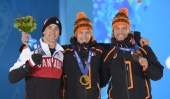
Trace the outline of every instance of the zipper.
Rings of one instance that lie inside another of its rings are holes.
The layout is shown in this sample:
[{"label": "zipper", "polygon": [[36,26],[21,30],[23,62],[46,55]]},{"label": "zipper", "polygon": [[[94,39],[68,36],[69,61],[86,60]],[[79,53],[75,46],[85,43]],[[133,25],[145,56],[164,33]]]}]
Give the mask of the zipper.
[{"label": "zipper", "polygon": [[[126,83],[125,81],[126,87],[127,99],[129,99],[129,88],[128,90],[129,84],[128,72],[128,70],[129,72],[128,67],[126,64],[126,60],[124,55],[124,65],[125,77]],[[123,52],[125,56],[125,51],[123,51]]]},{"label": "zipper", "polygon": [[[53,87],[54,81],[54,77],[53,79],[54,75],[54,70],[53,72],[54,64],[54,55],[56,54],[51,55],[52,66],[51,64],[52,68],[51,66],[52,77],[53,76],[51,80],[51,85],[52,83],[51,87],[52,91],[52,99],[54,99],[54,95],[53,90],[54,92],[54,85]],[[55,53],[55,52],[54,51],[54,53]]]},{"label": "zipper", "polygon": [[85,87],[85,99],[86,99],[86,85]]},{"label": "zipper", "polygon": [[126,64],[127,70],[127,75],[128,87],[130,86],[130,80],[129,77],[130,79],[129,73],[129,69],[127,65]]}]

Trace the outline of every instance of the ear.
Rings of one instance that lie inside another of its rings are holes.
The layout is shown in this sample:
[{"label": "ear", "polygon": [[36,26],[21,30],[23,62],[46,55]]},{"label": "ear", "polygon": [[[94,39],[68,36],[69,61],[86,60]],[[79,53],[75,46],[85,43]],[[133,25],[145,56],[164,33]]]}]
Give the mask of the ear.
[{"label": "ear", "polygon": [[46,33],[43,32],[42,34],[44,35]]},{"label": "ear", "polygon": [[114,32],[112,30],[112,36],[110,37],[114,38]]}]

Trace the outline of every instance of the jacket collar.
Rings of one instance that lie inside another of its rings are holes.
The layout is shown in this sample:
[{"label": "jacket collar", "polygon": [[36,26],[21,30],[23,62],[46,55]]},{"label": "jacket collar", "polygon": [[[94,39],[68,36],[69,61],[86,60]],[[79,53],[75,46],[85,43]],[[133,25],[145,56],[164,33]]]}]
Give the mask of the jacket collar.
[{"label": "jacket collar", "polygon": [[81,49],[84,48],[89,48],[95,45],[96,43],[97,45],[96,39],[95,41],[94,37],[91,38],[89,42],[90,43],[86,43],[80,44],[81,43],[77,42],[77,38],[73,36],[73,37],[70,38],[70,43],[77,48],[77,47]]},{"label": "jacket collar", "polygon": [[[48,44],[42,41],[42,38],[39,39],[41,40],[39,40],[42,48],[46,55],[48,56],[52,56],[49,48]],[[54,53],[61,51],[65,51],[64,50],[59,43],[56,43],[55,49],[56,51]]]}]

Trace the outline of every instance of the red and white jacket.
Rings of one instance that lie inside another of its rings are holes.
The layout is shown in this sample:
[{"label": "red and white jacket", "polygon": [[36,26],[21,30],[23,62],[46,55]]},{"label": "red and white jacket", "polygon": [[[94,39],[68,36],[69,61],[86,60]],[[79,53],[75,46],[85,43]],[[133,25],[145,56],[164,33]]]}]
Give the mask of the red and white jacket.
[{"label": "red and white jacket", "polygon": [[[62,51],[64,51],[64,49],[57,43],[53,54],[52,56],[49,48],[47,43],[42,42],[42,39],[40,39],[41,48],[45,54],[43,54],[41,64],[34,66],[30,64],[32,54],[34,54],[35,53],[28,48],[23,49],[23,50],[18,59],[16,63],[10,68],[9,79],[11,83],[14,83],[19,81],[24,78],[25,78],[26,82],[26,99],[60,99],[60,91],[61,87],[60,85],[61,81],[60,80],[62,73],[63,58],[64,58]],[[35,50],[37,45],[35,45],[34,44]],[[35,87],[36,85],[36,89]],[[35,89],[35,93],[34,91]]]}]

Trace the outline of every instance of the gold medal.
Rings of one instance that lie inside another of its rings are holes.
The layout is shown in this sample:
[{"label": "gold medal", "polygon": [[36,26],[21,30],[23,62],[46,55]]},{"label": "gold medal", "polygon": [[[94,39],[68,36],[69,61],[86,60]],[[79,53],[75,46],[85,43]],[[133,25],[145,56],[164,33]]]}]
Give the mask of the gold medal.
[{"label": "gold medal", "polygon": [[90,82],[90,80],[89,76],[86,75],[82,75],[80,78],[80,83],[85,86],[86,84],[87,86]]}]

